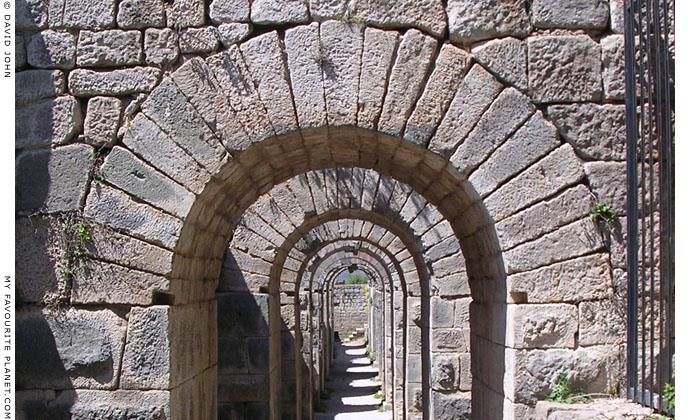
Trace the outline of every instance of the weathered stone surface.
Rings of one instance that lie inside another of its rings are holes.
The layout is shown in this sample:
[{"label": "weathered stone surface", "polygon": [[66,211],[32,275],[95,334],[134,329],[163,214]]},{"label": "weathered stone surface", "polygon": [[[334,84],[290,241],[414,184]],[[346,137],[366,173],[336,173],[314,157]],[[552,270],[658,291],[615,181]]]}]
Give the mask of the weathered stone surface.
[{"label": "weathered stone surface", "polygon": [[581,218],[588,214],[592,208],[592,199],[590,190],[582,185],[578,185],[561,193],[552,199],[539,203],[503,220],[496,224],[496,233],[504,250],[509,249],[520,243],[533,239],[543,234],[554,230],[559,227]]},{"label": "weathered stone surface", "polygon": [[502,88],[501,84],[489,73],[479,65],[474,65],[464,78],[446,113],[429,145],[429,150],[447,158],[452,155],[457,145],[464,139],[480,118],[484,112],[498,95]]},{"label": "weathered stone surface", "polygon": [[214,27],[203,27],[201,28],[188,28],[181,32],[179,38],[179,43],[180,49],[183,54],[194,54],[205,53],[217,50],[219,46],[219,41]]},{"label": "weathered stone surface", "polygon": [[268,299],[267,295],[242,293],[238,294],[222,294],[217,296],[218,306],[218,326],[219,336],[264,336],[268,334],[268,322],[269,318]]},{"label": "weathered stone surface", "polygon": [[34,34],[26,45],[27,53],[27,61],[31,66],[39,68],[51,68],[70,69],[75,66],[75,38],[72,34],[65,32],[59,32],[51,30],[46,30]]},{"label": "weathered stone surface", "polygon": [[272,126],[278,135],[296,130],[298,126],[289,83],[286,65],[280,45],[280,40],[277,32],[271,32],[249,40],[240,46],[243,58],[247,66]]},{"label": "weathered stone surface", "polygon": [[245,23],[222,23],[217,28],[217,36],[222,44],[227,47],[233,44],[240,42],[249,36],[252,29],[251,24]]},{"label": "weathered stone surface", "polygon": [[510,37],[488,41],[472,49],[472,54],[481,64],[485,66],[500,79],[524,91],[528,89],[527,66],[527,46],[524,41]]},{"label": "weathered stone surface", "polygon": [[[225,402],[240,401],[244,402],[257,401],[262,402],[264,406],[269,397],[269,376],[267,375],[219,375],[218,382],[218,402]],[[257,418],[268,418],[261,416]]]},{"label": "weathered stone surface", "polygon": [[252,0],[250,16],[253,23],[266,25],[275,24],[302,23],[308,21],[308,16],[307,3],[301,0]]},{"label": "weathered stone surface", "polygon": [[119,96],[142,92],[150,92],[156,85],[160,79],[161,73],[160,69],[149,67],[134,67],[136,68],[121,69],[109,71],[96,71],[83,69],[78,69],[70,72],[68,84],[70,92],[76,96],[86,96],[109,95]]},{"label": "weathered stone surface", "polygon": [[72,96],[62,96],[57,98],[42,100],[21,108],[17,108],[15,116],[15,149],[32,148],[66,143],[80,131],[82,126],[82,114],[78,101]]},{"label": "weathered stone surface", "polygon": [[473,169],[506,140],[508,136],[524,122],[528,119],[535,109],[527,97],[512,87],[502,91],[496,99],[482,116],[475,127],[466,138],[458,147],[455,153],[450,160],[454,167],[463,173],[468,173]]},{"label": "weathered stone surface", "polygon": [[440,0],[405,0],[392,3],[384,0],[356,0],[350,4],[349,9],[352,16],[365,23],[386,28],[402,28],[415,27],[438,37],[442,37],[446,29],[446,19],[443,4]]},{"label": "weathered stone surface", "polygon": [[169,385],[171,374],[171,339],[169,330],[171,326],[170,314],[171,308],[167,306],[154,306],[146,308],[135,307],[130,311],[126,345],[122,365],[122,372],[119,386],[124,389],[134,389],[151,388],[166,389]]},{"label": "weathered stone surface", "polygon": [[359,83],[359,74],[360,70],[363,39],[363,31],[360,25],[328,20],[320,25],[319,38],[321,46],[322,72],[324,83],[324,92],[329,126],[346,125],[355,125],[357,117],[357,91]]},{"label": "weathered stone surface", "polygon": [[249,19],[250,5],[248,0],[214,0],[210,3],[209,10],[209,15],[212,21],[217,24],[229,22],[247,22]]},{"label": "weathered stone surface", "polygon": [[548,115],[554,122],[565,139],[572,144],[578,154],[588,159],[609,160],[625,160],[625,105],[602,105],[589,103],[577,105],[553,105],[548,108]]},{"label": "weathered stone surface", "polygon": [[579,348],[575,350],[565,350],[557,349],[520,351],[506,350],[509,354],[514,354],[514,364],[507,367],[506,375],[514,375],[514,380],[507,384],[506,389],[507,395],[517,402],[533,404],[538,400],[543,398],[553,389],[560,373],[566,373],[572,387],[590,393],[595,392],[606,393],[611,389],[618,386],[618,375],[622,365],[617,346],[594,346]]},{"label": "weathered stone surface", "polygon": [[25,303],[42,302],[53,302],[67,297],[68,290],[67,279],[61,273],[68,265],[62,248],[61,235],[58,221],[49,218],[33,217],[17,219],[15,225],[15,255],[16,291],[18,300]]},{"label": "weathered stone surface", "polygon": [[450,391],[455,390],[459,387],[460,371],[460,362],[458,354],[437,354],[432,358],[431,377],[431,387],[435,390]]},{"label": "weathered stone surface", "polygon": [[170,177],[198,194],[211,176],[178,145],[156,125],[140,113],[132,122],[129,129],[123,137],[123,143],[132,151]]},{"label": "weathered stone surface", "polygon": [[313,20],[320,21],[331,19],[341,20],[346,17],[346,5],[348,4],[348,0],[309,0],[309,8],[310,16]]},{"label": "weathered stone surface", "polygon": [[586,175],[593,193],[597,196],[598,202],[612,204],[614,210],[617,214],[621,215],[625,213],[626,205],[626,193],[627,189],[626,180],[626,162],[587,162],[584,166]]},{"label": "weathered stone surface", "polygon": [[142,110],[145,115],[155,122],[181,147],[203,166],[208,169],[211,173],[215,173],[223,164],[228,156],[220,142],[193,107],[179,90],[171,79],[165,79],[160,84],[151,94],[146,102],[142,104]]},{"label": "weathered stone surface", "polygon": [[24,39],[20,34],[15,34],[15,41],[16,42],[15,49],[15,53],[16,69],[20,69],[26,66],[27,62],[27,56],[25,44]]},{"label": "weathered stone surface", "polygon": [[161,174],[137,158],[129,151],[120,147],[115,147],[108,155],[100,170],[104,180],[131,194],[137,198],[176,216],[182,219],[186,216],[194,201],[194,196],[182,187]]},{"label": "weathered stone surface", "polygon": [[622,34],[624,33],[624,0],[609,0],[610,16],[610,27],[612,32]]},{"label": "weathered stone surface", "polygon": [[527,301],[536,303],[543,302],[575,302],[583,300],[600,299],[604,297],[609,293],[611,273],[609,267],[607,254],[595,254],[555,264],[532,271],[508,276],[509,293],[525,293]]},{"label": "weathered stone surface", "polygon": [[521,37],[527,35],[530,27],[525,0],[506,0],[499,3],[489,0],[449,0],[446,7],[449,24],[450,38],[452,42],[465,44],[484,39],[506,36],[507,35]]},{"label": "weathered stone surface", "polygon": [[362,58],[362,67],[360,73],[360,81],[358,99],[358,126],[365,128],[374,128],[381,111],[384,98],[388,72],[391,66],[394,53],[399,36],[397,32],[380,30],[368,27],[365,31]]},{"label": "weathered stone surface", "polygon": [[114,264],[89,259],[85,259],[80,262],[74,270],[71,298],[71,304],[121,304],[148,305],[153,303],[154,292],[169,290],[169,280],[161,276],[127,268]]},{"label": "weathered stone surface", "polygon": [[378,123],[378,130],[394,136],[401,136],[403,130],[419,92],[423,87],[424,78],[427,70],[431,63],[437,42],[434,38],[424,35],[417,30],[411,29],[406,32],[397,51],[397,56],[389,77],[389,82],[381,114]]},{"label": "weathered stone surface", "polygon": [[162,0],[122,0],[118,5],[117,23],[120,28],[129,29],[144,29],[152,27],[161,27],[165,26],[164,4]]},{"label": "weathered stone surface", "polygon": [[469,352],[470,338],[470,331],[467,329],[458,329],[455,328],[451,329],[434,329],[431,333],[431,344],[433,352]]},{"label": "weathered stone surface", "polygon": [[138,203],[122,192],[104,185],[96,185],[91,191],[86,201],[84,215],[115,229],[119,229],[133,236],[162,246],[169,249],[173,249],[177,241],[183,224],[177,219],[147,205]]},{"label": "weathered stone surface", "polygon": [[479,195],[483,196],[491,192],[499,185],[552,150],[560,144],[557,129],[542,116],[541,112],[537,112],[484,162],[470,175],[469,180]]},{"label": "weathered stone surface", "polygon": [[611,35],[601,39],[602,57],[603,71],[602,75],[604,88],[604,98],[610,100],[621,100],[625,98],[625,67],[624,44],[624,35]]},{"label": "weathered stone surface", "polygon": [[620,344],[624,342],[626,338],[626,301],[622,299],[618,301],[610,300],[583,302],[579,304],[579,321],[580,325],[578,337],[579,344],[583,346],[601,344]]},{"label": "weathered stone surface", "polygon": [[432,328],[436,328],[453,327],[454,323],[454,301],[443,299],[436,297],[431,297],[431,324]]},{"label": "weathered stone surface", "polygon": [[507,346],[520,349],[527,348],[575,348],[575,336],[578,330],[578,313],[576,305],[561,304],[531,305],[508,305],[507,314]]},{"label": "weathered stone surface", "polygon": [[472,300],[471,298],[463,298],[461,299],[456,299],[455,304],[454,325],[461,328],[465,326],[470,322],[469,309],[470,304]]},{"label": "weathered stone surface", "polygon": [[38,30],[46,28],[48,21],[48,6],[46,2],[42,0],[18,0],[15,5],[16,9],[15,20],[16,30],[20,31],[27,30]]},{"label": "weathered stone surface", "polygon": [[504,259],[506,266],[506,270],[508,274],[530,270],[553,263],[573,258],[602,249],[604,243],[599,228],[588,218],[570,224],[530,242],[518,246],[504,253]]},{"label": "weathered stone surface", "polygon": [[204,0],[175,0],[171,2],[166,3],[166,10],[167,26],[174,28],[184,28],[192,26],[202,26],[205,22],[205,4]]},{"label": "weathered stone surface", "polygon": [[71,309],[54,312],[31,307],[27,307],[17,310],[17,344],[21,351],[17,353],[17,386],[21,389],[70,389],[74,387],[100,389],[111,389],[115,388],[120,370],[120,365],[127,323],[123,316],[108,309],[96,310]]},{"label": "weathered stone surface", "polygon": [[535,0],[531,6],[532,22],[535,27],[540,28],[594,29],[601,29],[605,27],[608,22],[608,3],[604,0],[587,0],[568,2],[560,2],[556,0]]},{"label": "weathered stone surface", "polygon": [[137,31],[108,30],[99,32],[83,31],[80,32],[79,39],[77,46],[77,65],[84,67],[111,67],[133,65],[140,64],[142,60],[142,41],[141,32]]},{"label": "weathered stone surface", "polygon": [[86,190],[90,169],[94,161],[93,149],[85,145],[71,145],[50,150],[28,151],[23,153],[17,158],[16,173],[17,202],[16,207],[18,212],[33,212],[38,211],[46,213],[61,212],[77,210],[83,201]]},{"label": "weathered stone surface", "polygon": [[15,77],[15,105],[20,106],[42,99],[55,97],[64,93],[65,89],[65,78],[63,72],[59,70],[25,70],[27,71],[17,72]]},{"label": "weathered stone surface", "polygon": [[52,28],[61,28],[87,30],[95,30],[113,27],[115,23],[116,0],[50,0],[49,5],[49,26]]},{"label": "weathered stone surface", "polygon": [[432,401],[434,412],[434,416],[438,418],[448,419],[467,420],[471,419],[472,401],[471,393],[461,393],[445,394],[437,392],[432,392]]},{"label": "weathered stone surface", "polygon": [[313,23],[307,26],[296,27],[286,31],[284,40],[293,96],[300,128],[320,127],[326,125],[326,110],[322,86],[323,86],[320,63],[320,49],[318,35],[318,24]]},{"label": "weathered stone surface", "polygon": [[435,67],[429,79],[422,95],[418,101],[407,123],[404,139],[423,146],[427,144],[443,116],[468,69],[472,58],[464,51],[449,44],[444,44],[436,60]]},{"label": "weathered stone surface", "polygon": [[542,36],[528,38],[528,66],[530,93],[533,99],[541,103],[556,102],[597,101],[602,97],[601,74],[601,50],[599,45],[586,35],[578,36]]},{"label": "weathered stone surface", "polygon": [[118,390],[108,391],[86,390],[74,390],[70,389],[56,393],[52,391],[23,391],[18,396],[18,419],[25,420],[44,418],[58,419],[66,415],[74,419],[93,419],[97,418],[120,419],[141,419],[162,420],[170,418],[170,393],[166,391],[130,391]]},{"label": "weathered stone surface", "polygon": [[84,133],[86,142],[97,147],[112,147],[117,140],[117,132],[119,125],[123,107],[122,103],[118,98],[108,97],[95,97],[88,100],[86,115],[84,126]]},{"label": "weathered stone surface", "polygon": [[145,33],[144,42],[144,49],[146,64],[163,67],[176,62],[180,54],[180,50],[178,44],[178,36],[176,32],[169,28],[164,29],[147,29]]}]

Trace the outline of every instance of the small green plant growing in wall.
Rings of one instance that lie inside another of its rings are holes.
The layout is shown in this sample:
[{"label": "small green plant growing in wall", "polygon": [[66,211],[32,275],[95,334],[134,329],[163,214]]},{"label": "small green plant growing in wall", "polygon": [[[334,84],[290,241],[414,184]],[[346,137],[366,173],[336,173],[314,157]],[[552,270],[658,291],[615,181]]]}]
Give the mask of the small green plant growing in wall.
[{"label": "small green plant growing in wall", "polygon": [[69,277],[73,275],[76,265],[82,260],[85,255],[85,250],[86,244],[90,242],[92,238],[90,229],[87,223],[72,216],[68,216],[62,220],[61,225],[66,251],[67,266],[61,270],[62,277]]},{"label": "small green plant growing in wall", "polygon": [[579,390],[572,389],[565,373],[561,373],[556,386],[545,398],[546,401],[559,402],[568,404],[579,403],[586,403],[591,401],[591,397]]},{"label": "small green plant growing in wall", "polygon": [[670,410],[675,408],[675,386],[672,385],[667,383],[664,387],[663,392],[663,397],[667,402],[667,406]]},{"label": "small green plant growing in wall", "polygon": [[610,203],[597,203],[594,209],[589,213],[589,217],[595,222],[602,221],[608,224],[613,224],[619,219],[619,215],[615,211]]}]

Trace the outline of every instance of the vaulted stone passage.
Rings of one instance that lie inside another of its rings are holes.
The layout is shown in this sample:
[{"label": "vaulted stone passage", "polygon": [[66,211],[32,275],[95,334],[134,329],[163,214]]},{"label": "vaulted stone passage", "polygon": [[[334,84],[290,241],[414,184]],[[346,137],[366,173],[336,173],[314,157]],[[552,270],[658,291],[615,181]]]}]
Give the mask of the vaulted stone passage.
[{"label": "vaulted stone passage", "polygon": [[[30,66],[70,69],[67,86],[60,70],[27,70],[17,74],[36,81],[37,91],[19,91],[17,99],[29,114],[50,102],[57,118],[17,136],[18,256],[34,263],[18,267],[19,291],[25,304],[18,310],[22,414],[70,412],[72,416],[109,417],[118,406],[132,417],[175,419],[311,419],[324,394],[333,361],[336,276],[355,266],[369,277],[366,338],[376,361],[385,401],[395,419],[528,419],[562,372],[577,386],[593,392],[608,392],[619,388],[622,330],[615,313],[624,258],[622,238],[603,232],[587,217],[595,200],[619,203],[624,189],[615,178],[621,165],[618,141],[598,127],[621,125],[611,67],[602,84],[600,43],[587,35],[532,32],[532,28],[571,28],[558,19],[562,10],[550,2],[488,4],[457,0],[386,4],[374,2],[251,2],[242,2],[174,0],[150,23],[138,13],[140,3],[122,0],[117,9],[117,25],[133,31],[98,31],[115,23],[74,17],[72,1],[45,12],[50,21],[35,21],[45,6],[41,1],[26,1],[32,39],[27,45]],[[79,30],[75,63],[55,65],[36,59],[34,37],[46,38],[45,49],[72,35],[62,28]],[[147,66],[96,72],[89,67],[141,65],[140,54],[110,47],[141,35],[136,28],[166,24],[183,29],[146,29],[143,44]],[[82,128],[57,115],[82,118],[75,97],[88,99],[83,142],[103,146],[97,157],[86,143],[56,147]],[[588,31],[606,26],[608,7],[588,17]],[[120,125],[120,96],[146,91],[129,104]],[[88,358],[70,344],[88,337]],[[118,114],[114,128],[102,135],[111,118],[108,109]],[[215,26],[203,26],[207,12]],[[507,37],[469,46],[498,35]]]}]

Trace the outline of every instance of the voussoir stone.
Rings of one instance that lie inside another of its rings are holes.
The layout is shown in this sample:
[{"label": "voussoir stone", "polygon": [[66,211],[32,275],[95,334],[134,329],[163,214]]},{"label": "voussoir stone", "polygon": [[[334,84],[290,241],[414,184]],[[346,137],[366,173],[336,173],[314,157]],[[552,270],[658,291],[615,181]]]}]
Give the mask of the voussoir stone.
[{"label": "voussoir stone", "polygon": [[118,6],[117,22],[119,27],[126,29],[143,29],[153,27],[163,27],[165,23],[164,7],[163,0],[121,0]]},{"label": "voussoir stone", "polygon": [[575,302],[579,301],[604,298],[610,292],[610,284],[611,272],[607,254],[601,253],[553,264],[536,270],[508,276],[508,288],[510,293],[524,293],[528,302],[536,303],[559,302]]},{"label": "voussoir stone", "polygon": [[625,132],[625,106],[608,104],[602,105],[590,103],[585,104],[565,105],[553,105],[548,108],[548,115],[556,125],[563,136],[575,149],[578,154],[586,159],[611,160],[621,161],[626,159]]},{"label": "voussoir stone", "polygon": [[626,210],[627,196],[626,169],[626,162],[598,162],[588,162],[584,164],[585,173],[589,182],[591,188],[600,203],[607,203],[612,205],[615,212],[620,215],[624,214]]},{"label": "voussoir stone", "polygon": [[80,33],[77,48],[77,65],[84,67],[107,67],[124,66],[140,64],[142,60],[142,36],[140,31],[105,30],[100,32],[82,31]]},{"label": "voussoir stone", "polygon": [[47,213],[73,211],[78,209],[83,201],[89,177],[89,172],[94,161],[94,151],[89,145],[75,144],[48,150],[26,151],[17,158],[16,171],[17,205],[17,210],[21,212],[31,212],[38,211]]},{"label": "voussoir stone", "polygon": [[404,0],[393,2],[382,0],[355,0],[349,5],[350,13],[355,20],[360,20],[365,23],[386,28],[406,28],[412,26],[438,37],[444,36],[446,28],[446,18],[443,4],[441,0]]},{"label": "voussoir stone", "polygon": [[106,95],[120,96],[143,92],[150,92],[158,83],[162,74],[159,69],[151,67],[136,67],[109,71],[97,71],[82,69],[78,69],[70,72],[68,84],[70,92],[76,96],[91,96]]},{"label": "voussoir stone", "polygon": [[540,36],[528,38],[528,63],[529,85],[532,98],[538,102],[568,102],[597,101],[602,97],[601,64],[601,47],[587,35],[577,35],[575,36]]},{"label": "voussoir stone", "polygon": [[74,387],[101,389],[114,389],[119,375],[127,322],[122,315],[107,309],[95,310],[71,309],[56,311],[31,307],[27,307],[17,310],[17,344],[22,351],[17,353],[17,386],[23,389],[70,389]]},{"label": "voussoir stone", "polygon": [[358,126],[364,128],[373,128],[380,114],[384,98],[388,72],[391,66],[399,34],[393,31],[385,31],[374,28],[365,28],[362,58],[362,68],[360,72],[360,81],[358,99]]},{"label": "voussoir stone", "polygon": [[117,0],[49,0],[49,26],[52,28],[65,28],[70,29],[93,30],[108,28],[115,26],[115,13]]},{"label": "voussoir stone", "polygon": [[148,165],[135,157],[129,150],[116,146],[107,156],[100,170],[105,181],[110,183],[140,199],[181,218],[185,217],[194,201],[194,196],[178,184],[156,171]]},{"label": "voussoir stone", "polygon": [[248,37],[252,29],[251,23],[223,23],[217,26],[217,36],[222,44],[227,47],[242,41]]},{"label": "voussoir stone", "polygon": [[179,41],[180,51],[184,54],[195,54],[211,52],[217,50],[219,46],[219,41],[215,27],[202,27],[200,28],[188,28],[182,31],[179,36]]},{"label": "voussoir stone", "polygon": [[202,26],[205,22],[205,0],[175,0],[172,2],[166,2],[166,10],[167,26],[174,28],[184,28],[192,26]]},{"label": "voussoir stone", "polygon": [[588,0],[570,1],[564,2],[556,0],[535,0],[531,5],[532,22],[536,28],[556,28],[579,29],[601,29],[605,27],[608,22],[609,10],[607,1],[603,0]]},{"label": "voussoir stone", "polygon": [[112,147],[117,140],[117,133],[123,108],[122,102],[120,99],[112,97],[94,97],[88,100],[85,122],[84,123],[84,134],[86,142],[97,147]]},{"label": "voussoir stone", "polygon": [[487,41],[478,46],[472,48],[472,54],[479,62],[485,66],[500,79],[524,91],[528,88],[527,67],[527,46],[525,41],[510,37],[499,39]]},{"label": "voussoir stone", "polygon": [[34,148],[43,146],[64,144],[74,137],[82,128],[82,114],[80,104],[73,96],[61,96],[53,99],[46,99],[35,102],[25,107],[17,108],[15,116],[15,148]]},{"label": "voussoir stone", "polygon": [[525,0],[506,0],[498,2],[490,0],[449,0],[446,7],[448,16],[450,37],[452,42],[465,44],[485,39],[504,36],[512,36],[523,37],[530,31],[530,25]]},{"label": "voussoir stone", "polygon": [[16,10],[15,21],[16,29],[20,31],[27,30],[38,30],[46,28],[48,21],[48,3],[44,0],[20,0],[16,2]]},{"label": "voussoir stone", "polygon": [[309,10],[311,18],[317,21],[322,21],[330,19],[343,19],[346,15],[346,5],[348,4],[348,0],[309,0]]},{"label": "voussoir stone", "polygon": [[15,84],[15,105],[20,106],[42,99],[55,97],[64,93],[65,89],[65,77],[63,72],[59,70],[28,70],[16,73]]},{"label": "voussoir stone", "polygon": [[578,313],[576,305],[561,304],[531,305],[509,305],[507,310],[508,328],[508,340],[507,345],[514,348],[575,348],[575,335],[578,330]]},{"label": "voussoir stone", "polygon": [[253,0],[251,6],[250,17],[252,22],[256,24],[283,24],[307,22],[308,16],[307,3],[301,0]]},{"label": "voussoir stone", "polygon": [[246,22],[249,20],[250,4],[248,0],[214,0],[210,3],[209,10],[209,15],[212,21],[217,24],[223,23],[242,22]]},{"label": "voussoir stone", "polygon": [[614,100],[622,100],[625,96],[625,67],[624,44],[624,35],[610,35],[601,40],[602,55],[603,73],[602,73],[604,89],[605,99]]},{"label": "voussoir stone", "polygon": [[67,32],[61,32],[50,30],[46,30],[34,34],[26,45],[27,53],[27,61],[31,66],[39,68],[51,68],[70,69],[75,66],[76,41],[74,36]]},{"label": "voussoir stone", "polygon": [[146,30],[144,37],[144,51],[146,63],[149,65],[163,67],[176,62],[180,55],[180,51],[178,43],[178,33],[169,28],[161,29],[155,29],[151,28]]}]

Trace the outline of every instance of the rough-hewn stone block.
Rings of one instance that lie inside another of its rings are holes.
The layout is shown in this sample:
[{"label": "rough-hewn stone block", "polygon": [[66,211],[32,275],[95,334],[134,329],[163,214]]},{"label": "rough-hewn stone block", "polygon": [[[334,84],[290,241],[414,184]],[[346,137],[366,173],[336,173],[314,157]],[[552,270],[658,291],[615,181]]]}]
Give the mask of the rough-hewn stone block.
[{"label": "rough-hewn stone block", "polygon": [[75,47],[76,43],[75,38],[72,34],[65,32],[59,32],[51,30],[46,30],[37,33],[32,36],[26,46],[27,52],[27,61],[31,66],[39,68],[51,68],[70,69],[75,66]]},{"label": "rough-hewn stone block", "polygon": [[15,225],[15,266],[17,299],[24,303],[43,302],[53,302],[67,297],[68,289],[68,279],[62,275],[63,270],[68,266],[61,240],[61,232],[57,220],[39,217],[17,219]]},{"label": "rough-hewn stone block", "polygon": [[578,154],[588,159],[611,160],[625,160],[625,105],[603,105],[588,103],[576,105],[553,105],[548,108],[548,115],[554,122],[565,139],[572,144]]},{"label": "rough-hewn stone block", "polygon": [[453,327],[454,323],[454,300],[449,300],[433,297],[431,300],[431,324],[432,328],[442,328]]},{"label": "rough-hewn stone block", "polygon": [[520,349],[525,348],[575,348],[575,336],[578,330],[577,306],[565,304],[550,304],[548,305],[508,305],[507,314],[507,346]]},{"label": "rough-hewn stone block", "polygon": [[201,28],[187,28],[180,33],[179,40],[180,51],[184,54],[197,54],[206,53],[217,50],[219,46],[219,42],[215,27],[203,27]]},{"label": "rough-hewn stone block", "polygon": [[15,77],[15,105],[20,106],[42,99],[55,97],[64,93],[65,89],[65,78],[63,72],[59,70],[25,70],[27,71],[17,72]]},{"label": "rough-hewn stone block", "polygon": [[528,66],[530,93],[535,101],[544,103],[556,102],[598,101],[602,96],[601,75],[601,50],[599,45],[586,35],[577,36],[541,36],[528,38]]},{"label": "rough-hewn stone block", "polygon": [[467,329],[454,329],[434,329],[431,333],[431,343],[433,352],[469,352],[470,338],[470,331]]},{"label": "rough-hewn stone block", "polygon": [[590,183],[591,188],[600,203],[605,203],[612,204],[614,212],[620,215],[624,214],[626,210],[626,198],[627,194],[626,173],[626,162],[587,162],[584,166],[586,176]]},{"label": "rough-hewn stone block", "polygon": [[528,33],[530,27],[525,0],[507,0],[499,2],[488,0],[449,0],[446,7],[448,17],[451,42],[465,44],[480,40],[508,35],[522,37]]},{"label": "rough-hewn stone block", "polygon": [[42,0],[20,0],[16,2],[16,10],[15,21],[16,29],[20,31],[27,30],[38,30],[46,28],[48,21],[48,5],[46,1]]},{"label": "rough-hewn stone block", "polygon": [[171,346],[169,330],[171,326],[170,315],[170,307],[164,306],[154,306],[146,308],[134,308],[130,311],[126,345],[122,365],[122,372],[119,386],[124,389],[140,389],[144,388],[167,389],[170,381],[171,373]]},{"label": "rough-hewn stone block", "polygon": [[612,35],[601,39],[602,56],[603,74],[602,72],[605,99],[612,100],[622,100],[625,96],[625,68],[624,45],[624,35]]},{"label": "rough-hewn stone block", "polygon": [[622,300],[608,300],[584,302],[579,304],[579,323],[580,325],[578,337],[579,344],[584,346],[602,344],[620,344],[624,342],[626,338],[626,301]]},{"label": "rough-hewn stone block", "polygon": [[161,71],[158,69],[150,67],[137,67],[133,68],[105,71],[84,70],[80,69],[70,72],[68,83],[70,92],[76,96],[86,96],[109,95],[120,96],[140,92],[150,92],[156,85],[160,79]]},{"label": "rough-hewn stone block", "polygon": [[180,54],[180,50],[178,44],[178,36],[176,32],[169,28],[164,29],[147,29],[145,33],[144,42],[144,51],[147,64],[162,67],[176,62]]},{"label": "rough-hewn stone block", "polygon": [[350,12],[353,17],[365,23],[385,28],[402,28],[415,27],[438,37],[442,36],[446,29],[446,18],[443,3],[439,0],[405,0],[391,3],[384,0],[356,0],[349,5]]},{"label": "rough-hewn stone block", "polygon": [[532,22],[536,28],[556,28],[579,29],[601,29],[605,27],[608,21],[608,15],[609,13],[607,1],[603,0],[588,0],[568,2],[560,2],[556,0],[535,0],[531,6]]},{"label": "rough-hewn stone block", "polygon": [[252,0],[250,16],[253,23],[260,24],[286,24],[307,22],[308,16],[307,3],[301,0]]},{"label": "rough-hewn stone block", "polygon": [[17,211],[24,212],[31,212],[38,211],[47,213],[73,211],[78,209],[83,201],[89,177],[89,172],[94,161],[93,149],[89,146],[83,145],[70,145],[50,150],[28,151],[23,153],[18,157],[16,167]]},{"label": "rough-hewn stone block", "polygon": [[134,236],[150,242],[156,243],[168,249],[173,249],[178,239],[182,224],[179,220],[147,205],[138,203],[124,193],[104,185],[97,185],[91,191],[86,201],[84,215],[115,229],[120,229]]},{"label": "rough-hewn stone block", "polygon": [[49,26],[52,28],[61,28],[87,30],[95,30],[113,27],[115,23],[116,0],[49,0]]},{"label": "rough-hewn stone block", "polygon": [[117,313],[107,309],[97,310],[84,310],[72,308],[55,312],[38,308],[28,307],[17,311],[17,345],[21,350],[17,355],[17,386],[21,389],[69,389],[73,387],[99,389],[111,389],[115,388],[120,370],[120,366],[127,323],[122,313]]},{"label": "rough-hewn stone block", "polygon": [[141,32],[137,31],[106,30],[100,32],[80,31],[79,40],[77,46],[77,65],[84,67],[109,67],[124,66],[140,64],[142,60],[142,39]]},{"label": "rough-hewn stone block", "polygon": [[472,397],[470,393],[459,393],[447,394],[436,392],[432,392],[432,401],[434,412],[434,416],[438,418],[444,418],[462,420],[468,420],[471,418],[472,406]]},{"label": "rough-hewn stone block", "polygon": [[433,361],[431,369],[431,386],[433,390],[451,391],[455,390],[459,387],[460,373],[460,362],[458,354],[436,354],[432,357]]},{"label": "rough-hewn stone block", "polygon": [[510,37],[488,41],[472,49],[472,54],[479,62],[485,66],[500,79],[524,91],[528,89],[527,66],[527,46],[524,41]]},{"label": "rough-hewn stone block", "polygon": [[112,147],[117,140],[117,134],[123,107],[122,103],[118,98],[108,97],[95,97],[88,100],[86,115],[84,126],[84,133],[86,142],[97,147]]},{"label": "rough-hewn stone block", "polygon": [[310,15],[313,20],[321,22],[330,19],[343,19],[346,15],[346,5],[348,4],[348,0],[309,0],[309,9]]},{"label": "rough-hewn stone block", "polygon": [[164,6],[162,0],[121,0],[118,5],[117,23],[119,27],[126,29],[143,29],[151,27],[163,27],[165,23]]},{"label": "rough-hewn stone block", "polygon": [[214,0],[210,3],[209,10],[209,15],[212,21],[217,24],[229,22],[245,22],[249,20],[250,5],[248,0]]},{"label": "rough-hewn stone block", "polygon": [[622,34],[624,33],[624,0],[609,0],[610,16],[610,27],[612,32]]},{"label": "rough-hewn stone block", "polygon": [[202,26],[205,22],[205,4],[204,0],[175,0],[171,2],[166,3],[166,10],[167,26],[174,28],[184,28],[192,26]]},{"label": "rough-hewn stone block", "polygon": [[249,36],[252,29],[251,25],[247,23],[223,23],[216,28],[218,37],[220,41],[224,46],[228,47],[233,44],[240,42]]},{"label": "rough-hewn stone block", "polygon": [[373,28],[365,29],[362,57],[362,67],[360,73],[360,81],[358,99],[358,126],[364,128],[374,128],[381,111],[384,98],[388,72],[391,66],[399,36],[397,32],[380,30]]},{"label": "rough-hewn stone block", "polygon": [[62,96],[57,98],[42,100],[21,108],[17,108],[15,116],[15,148],[32,148],[53,145],[64,144],[76,135],[82,129],[82,115],[80,105],[74,97],[68,96]]}]

